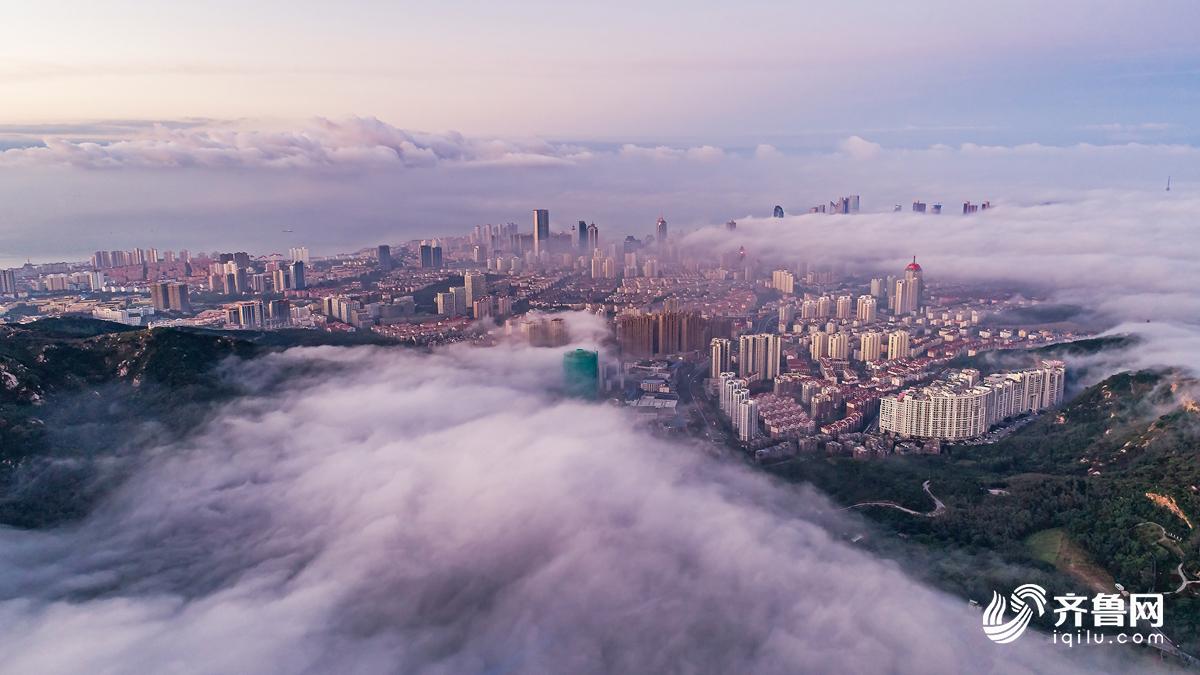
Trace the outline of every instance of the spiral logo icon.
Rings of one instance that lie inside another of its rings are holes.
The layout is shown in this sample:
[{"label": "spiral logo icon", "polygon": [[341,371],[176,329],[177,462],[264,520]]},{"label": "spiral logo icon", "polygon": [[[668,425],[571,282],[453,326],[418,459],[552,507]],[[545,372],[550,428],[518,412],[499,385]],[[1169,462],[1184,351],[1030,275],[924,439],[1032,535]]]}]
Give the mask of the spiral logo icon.
[{"label": "spiral logo icon", "polygon": [[[993,590],[993,598],[984,611],[982,619],[983,629],[988,638],[997,643],[1004,644],[1011,643],[1023,634],[1035,612],[1038,617],[1044,614],[1047,598],[1046,590],[1035,584],[1025,584],[1015,589],[1007,600]],[[1010,605],[1014,616],[1010,619],[1004,620]]]}]

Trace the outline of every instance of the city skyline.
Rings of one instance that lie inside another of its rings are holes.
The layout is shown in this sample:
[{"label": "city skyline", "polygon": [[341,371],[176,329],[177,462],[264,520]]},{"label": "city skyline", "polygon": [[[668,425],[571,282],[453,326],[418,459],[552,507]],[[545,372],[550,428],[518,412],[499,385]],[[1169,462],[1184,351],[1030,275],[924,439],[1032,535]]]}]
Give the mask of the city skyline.
[{"label": "city skyline", "polygon": [[1200,668],[1200,178],[1200,0],[1185,0],[647,1],[606,3],[344,0],[176,3],[65,0],[8,7],[0,53],[0,617],[0,673],[732,673],[1148,673]]}]

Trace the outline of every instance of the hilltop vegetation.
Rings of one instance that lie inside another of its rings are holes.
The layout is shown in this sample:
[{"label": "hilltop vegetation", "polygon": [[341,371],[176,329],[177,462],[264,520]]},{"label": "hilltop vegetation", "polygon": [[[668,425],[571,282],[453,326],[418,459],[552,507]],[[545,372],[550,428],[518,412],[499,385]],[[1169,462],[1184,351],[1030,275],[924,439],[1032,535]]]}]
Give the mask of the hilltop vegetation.
[{"label": "hilltop vegetation", "polygon": [[[775,469],[787,479],[811,481],[845,504],[886,498],[922,511],[929,507],[920,483],[929,478],[948,510],[942,518],[912,518],[888,509],[868,510],[867,515],[902,535],[936,549],[951,549],[971,555],[994,551],[1007,562],[1056,570],[1073,578],[1083,592],[1096,592],[1096,578],[1111,578],[1133,592],[1173,592],[1181,585],[1180,568],[1188,580],[1200,577],[1200,532],[1190,526],[1200,515],[1200,414],[1193,397],[1200,384],[1176,371],[1142,371],[1117,374],[1085,390],[1060,410],[1048,412],[1002,441],[987,446],[950,446],[942,455],[898,457],[866,462],[842,458],[807,458]],[[1200,644],[1200,604],[1193,584],[1167,601],[1171,636],[1195,650]],[[1155,523],[1164,530],[1164,536],[1148,536],[1138,530],[1142,523]],[[1057,565],[1049,560],[1048,541],[1055,542]],[[950,584],[968,583],[956,578]]]},{"label": "hilltop vegetation", "polygon": [[27,324],[0,324],[0,524],[22,527],[48,526],[84,515],[97,496],[117,482],[127,467],[121,460],[133,448],[168,442],[191,430],[208,418],[215,406],[243,393],[235,382],[219,367],[233,358],[246,360],[289,347],[329,344],[380,344],[388,342],[372,335],[336,334],[312,331],[234,332],[168,328],[142,329],[93,319],[45,319]]}]

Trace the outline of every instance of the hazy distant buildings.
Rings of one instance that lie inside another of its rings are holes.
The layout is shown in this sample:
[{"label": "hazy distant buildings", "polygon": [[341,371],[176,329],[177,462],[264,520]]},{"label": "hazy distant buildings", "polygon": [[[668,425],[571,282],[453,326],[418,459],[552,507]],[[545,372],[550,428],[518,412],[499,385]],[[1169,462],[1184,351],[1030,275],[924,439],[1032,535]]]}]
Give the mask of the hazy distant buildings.
[{"label": "hazy distant buildings", "polygon": [[390,272],[393,268],[393,260],[391,254],[390,246],[386,245],[379,245],[377,249],[377,260],[380,271],[385,272]]},{"label": "hazy distant buildings", "polygon": [[775,205],[773,212],[773,218],[785,218],[785,213],[783,207],[780,205]]},{"label": "hazy distant buildings", "polygon": [[656,222],[655,237],[656,241],[661,245],[667,243],[668,239],[668,227],[667,222],[664,217],[660,216]]},{"label": "hazy distant buildings", "polygon": [[775,270],[772,274],[772,287],[788,295],[794,294],[795,290],[795,279],[793,273],[787,270]]}]

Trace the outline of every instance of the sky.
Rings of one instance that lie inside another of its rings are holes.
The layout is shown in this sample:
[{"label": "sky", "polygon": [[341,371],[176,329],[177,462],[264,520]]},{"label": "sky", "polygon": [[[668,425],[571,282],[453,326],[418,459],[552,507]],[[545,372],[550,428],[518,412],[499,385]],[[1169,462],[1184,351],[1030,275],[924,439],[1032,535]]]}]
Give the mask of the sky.
[{"label": "sky", "polygon": [[[94,250],[139,247],[276,251],[302,244],[324,255],[390,241],[461,232],[483,222],[526,222],[533,208],[550,208],[556,229],[585,218],[612,235],[645,234],[660,213],[683,231],[784,205],[790,212],[853,191],[874,211],[919,198],[953,203],[967,198],[1026,203],[1074,189],[1158,189],[1170,174],[1180,190],[1197,185],[1195,111],[1200,108],[1200,44],[1175,26],[1200,25],[1200,6],[1193,2],[890,2],[799,3],[621,2],[604,4],[444,2],[428,6],[379,2],[144,3],[21,2],[7,13],[0,65],[0,265],[84,258]],[[903,172],[877,161],[888,156],[914,160]]]}]

